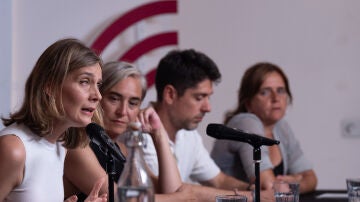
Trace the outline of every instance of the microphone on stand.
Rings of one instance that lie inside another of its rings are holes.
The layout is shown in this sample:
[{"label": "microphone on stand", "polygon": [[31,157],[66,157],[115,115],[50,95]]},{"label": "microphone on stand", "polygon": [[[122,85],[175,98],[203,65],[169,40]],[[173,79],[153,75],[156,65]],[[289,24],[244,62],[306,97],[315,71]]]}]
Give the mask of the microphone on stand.
[{"label": "microphone on stand", "polygon": [[256,147],[263,146],[261,145],[271,146],[275,144],[279,144],[281,142],[279,141],[268,138],[258,135],[250,133],[237,129],[230,128],[221,124],[216,124],[212,123],[207,126],[206,132],[208,135],[217,139],[222,139],[233,140],[248,143]]},{"label": "microphone on stand", "polygon": [[258,135],[250,133],[244,132],[244,131],[227,127],[221,124],[208,124],[206,131],[209,136],[219,139],[233,140],[247,143],[253,146],[253,158],[255,166],[255,193],[254,202],[260,202],[260,172],[261,152],[261,146],[264,145],[271,146],[275,144],[279,144],[280,141],[268,138]]},{"label": "microphone on stand", "polygon": [[97,145],[101,148],[105,148],[116,158],[121,162],[126,162],[126,158],[125,157],[120,150],[115,144],[109,137],[106,133],[104,129],[99,125],[95,123],[91,123],[86,126],[86,132],[93,143]]}]

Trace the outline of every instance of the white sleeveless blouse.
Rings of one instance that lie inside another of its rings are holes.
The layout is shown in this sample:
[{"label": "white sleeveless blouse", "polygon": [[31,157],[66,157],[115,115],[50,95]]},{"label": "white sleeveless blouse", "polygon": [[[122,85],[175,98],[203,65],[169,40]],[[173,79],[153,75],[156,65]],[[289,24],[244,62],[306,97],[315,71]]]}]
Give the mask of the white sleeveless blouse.
[{"label": "white sleeveless blouse", "polygon": [[24,145],[26,154],[24,178],[21,184],[13,189],[5,199],[5,201],[28,202],[60,202],[64,201],[63,178],[63,170],[66,151],[64,147],[58,142],[54,144],[47,141],[47,140],[36,135],[27,127],[21,124],[19,125],[14,123],[0,131],[0,136],[8,134],[13,134],[20,138]]}]

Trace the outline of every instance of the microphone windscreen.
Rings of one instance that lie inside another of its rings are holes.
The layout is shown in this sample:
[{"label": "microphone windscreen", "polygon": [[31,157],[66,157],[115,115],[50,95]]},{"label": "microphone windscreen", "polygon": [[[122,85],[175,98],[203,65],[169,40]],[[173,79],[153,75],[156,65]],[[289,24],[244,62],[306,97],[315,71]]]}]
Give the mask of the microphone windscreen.
[{"label": "microphone windscreen", "polygon": [[211,123],[213,124],[208,124],[207,129],[206,127],[206,132],[209,136],[217,138],[221,136],[221,130],[222,126],[221,124],[217,124]]},{"label": "microphone windscreen", "polygon": [[103,131],[105,130],[99,125],[95,123],[91,123],[87,125],[85,129],[86,129],[86,132],[89,136],[91,140],[93,138],[95,134],[99,134]]}]

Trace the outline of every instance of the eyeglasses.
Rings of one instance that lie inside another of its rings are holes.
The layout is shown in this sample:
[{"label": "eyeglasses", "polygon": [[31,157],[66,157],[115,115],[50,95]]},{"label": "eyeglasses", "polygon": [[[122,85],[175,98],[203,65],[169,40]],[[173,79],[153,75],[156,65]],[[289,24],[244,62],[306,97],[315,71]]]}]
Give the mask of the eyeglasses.
[{"label": "eyeglasses", "polygon": [[263,88],[259,90],[258,94],[262,95],[260,96],[269,97],[274,95],[281,96],[285,96],[283,97],[287,96],[287,92],[285,87],[279,87],[275,89],[268,87],[267,88]]}]

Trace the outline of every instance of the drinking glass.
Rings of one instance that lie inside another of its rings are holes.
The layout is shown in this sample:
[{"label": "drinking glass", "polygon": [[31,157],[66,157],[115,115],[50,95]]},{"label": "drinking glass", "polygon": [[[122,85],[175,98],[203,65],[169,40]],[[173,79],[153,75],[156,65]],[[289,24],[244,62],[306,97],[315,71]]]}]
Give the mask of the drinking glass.
[{"label": "drinking glass", "polygon": [[346,178],[347,190],[349,202],[360,202],[360,178],[348,178],[347,180]]},{"label": "drinking glass", "polygon": [[281,181],[277,181],[273,183],[274,192],[275,196],[275,201],[278,202],[299,202],[299,183],[297,182],[289,182]]}]

